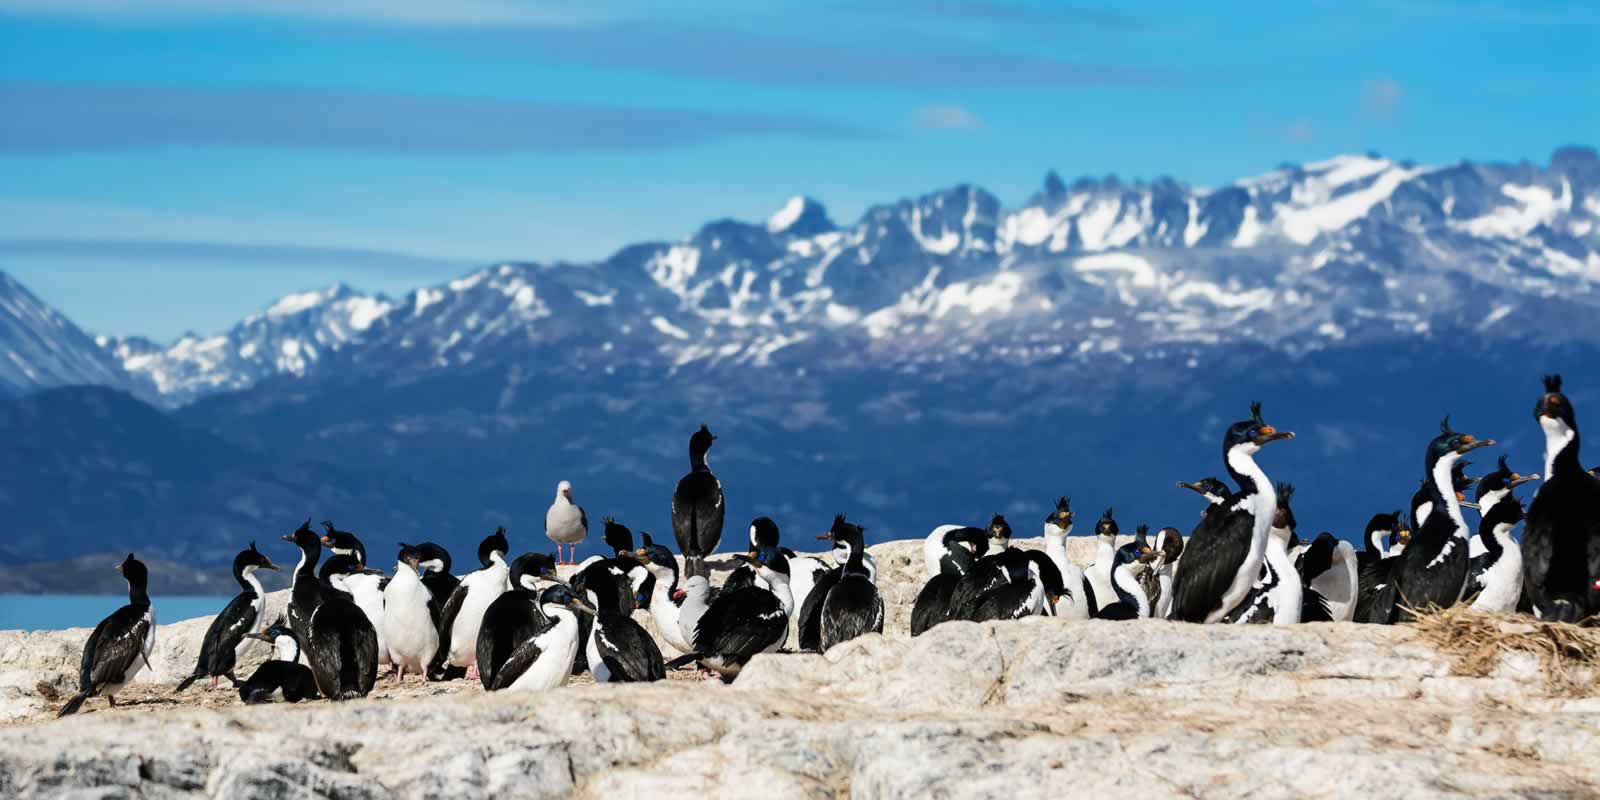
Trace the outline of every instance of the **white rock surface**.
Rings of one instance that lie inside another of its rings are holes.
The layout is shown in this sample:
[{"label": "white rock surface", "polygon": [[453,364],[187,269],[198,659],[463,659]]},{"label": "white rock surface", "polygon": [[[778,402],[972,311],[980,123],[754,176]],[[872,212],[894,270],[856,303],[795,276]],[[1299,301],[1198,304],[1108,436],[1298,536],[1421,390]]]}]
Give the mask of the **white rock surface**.
[{"label": "white rock surface", "polygon": [[[733,686],[676,680],[649,686],[576,686],[550,692],[486,695],[470,684],[411,684],[362,701],[244,708],[213,692],[204,709],[154,701],[108,711],[91,701],[90,713],[56,722],[40,712],[0,726],[0,797],[565,797],[759,798],[907,797],[1600,797],[1600,700],[1549,695],[1536,662],[1515,658],[1487,679],[1451,675],[1451,662],[1405,626],[1195,626],[1151,620],[1117,623],[1032,619],[1011,623],[950,623],[914,640],[904,637],[904,622],[819,655],[758,655]],[[74,631],[0,636],[1,685],[22,691],[32,670],[54,663],[56,684],[75,667]],[[918,553],[916,542],[875,547],[887,593],[905,588],[899,550]],[[168,645],[204,632],[202,620],[163,628]],[[183,659],[164,655],[160,667],[171,679]]]}]

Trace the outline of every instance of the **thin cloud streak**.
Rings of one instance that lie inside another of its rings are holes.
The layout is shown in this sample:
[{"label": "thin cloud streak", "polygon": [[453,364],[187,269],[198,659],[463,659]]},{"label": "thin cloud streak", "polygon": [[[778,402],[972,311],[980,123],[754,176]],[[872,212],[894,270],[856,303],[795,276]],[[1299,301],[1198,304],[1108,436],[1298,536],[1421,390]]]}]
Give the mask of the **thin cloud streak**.
[{"label": "thin cloud streak", "polygon": [[1050,85],[1119,85],[1145,83],[1164,77],[1161,73],[1135,66],[1065,62],[1021,53],[976,48],[947,41],[913,36],[915,47],[863,47],[659,20],[619,22],[566,29],[533,26],[430,33],[430,38],[456,42],[479,53],[491,48],[498,52],[533,56],[554,62],[636,70],[681,77],[765,85],[876,86],[983,88]]},{"label": "thin cloud streak", "polygon": [[201,89],[143,86],[18,83],[0,85],[0,152],[34,153],[124,150],[169,147],[251,147],[466,155],[528,152],[649,151],[698,146],[741,138],[791,136],[823,139],[865,138],[871,134],[850,126],[812,117],[682,109],[651,109],[564,103],[521,102],[295,89]]},{"label": "thin cloud streak", "polygon": [[458,270],[477,262],[464,259],[438,258],[407,253],[372,249],[295,245],[266,245],[217,242],[120,239],[105,238],[93,239],[19,239],[0,239],[0,258],[50,258],[104,261],[228,263],[302,268],[335,267],[343,269],[424,275],[434,275],[446,270]]},{"label": "thin cloud streak", "polygon": [[188,17],[234,18],[244,15],[264,17],[345,22],[382,26],[442,27],[529,24],[567,25],[599,21],[606,17],[577,3],[531,3],[515,0],[363,0],[0,0],[0,14],[78,17],[106,20],[142,21],[152,19]]},{"label": "thin cloud streak", "polygon": [[923,129],[946,130],[975,130],[985,127],[983,120],[972,112],[960,106],[944,104],[932,104],[918,109],[913,120],[915,126]]}]

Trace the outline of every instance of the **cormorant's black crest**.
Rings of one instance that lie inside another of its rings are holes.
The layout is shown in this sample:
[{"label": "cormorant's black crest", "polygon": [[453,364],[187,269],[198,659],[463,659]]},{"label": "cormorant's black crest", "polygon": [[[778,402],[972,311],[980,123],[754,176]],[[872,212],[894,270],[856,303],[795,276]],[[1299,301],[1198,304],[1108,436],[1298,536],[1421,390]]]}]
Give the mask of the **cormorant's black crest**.
[{"label": "cormorant's black crest", "polygon": [[1251,414],[1251,421],[1261,425],[1264,421],[1262,415],[1262,403],[1259,401],[1253,401],[1250,406]]},{"label": "cormorant's black crest", "polygon": [[1509,468],[1506,459],[1506,455],[1502,454],[1497,458],[1498,471],[1509,474],[1512,472]]},{"label": "cormorant's black crest", "polygon": [[1283,508],[1288,507],[1291,503],[1292,497],[1295,491],[1295,485],[1288,483],[1281,482],[1276,485],[1276,490],[1278,507]]},{"label": "cormorant's black crest", "polygon": [[486,569],[492,562],[492,553],[499,552],[503,557],[509,553],[509,543],[505,535],[506,531],[503,526],[497,526],[496,531],[481,541],[478,551],[479,561]]},{"label": "cormorant's black crest", "polygon": [[256,542],[253,539],[250,544],[250,550],[253,552],[257,552]]},{"label": "cormorant's black crest", "polygon": [[1063,496],[1058,499],[1056,506],[1057,511],[1066,511],[1070,512],[1070,500],[1065,496]]},{"label": "cormorant's black crest", "polygon": [[1450,434],[1454,432],[1450,424],[1450,418],[1447,414],[1440,423],[1440,430],[1441,434]]},{"label": "cormorant's black crest", "polygon": [[617,522],[614,518],[607,516],[602,519],[604,529],[603,540],[615,551],[633,550],[633,534],[628,527]]},{"label": "cormorant's black crest", "polygon": [[1543,376],[1542,380],[1546,393],[1558,393],[1562,392],[1562,378],[1560,374],[1551,374]]},{"label": "cormorant's black crest", "polygon": [[640,534],[641,540],[645,547],[649,547],[654,544],[651,536],[647,532],[641,531]]}]

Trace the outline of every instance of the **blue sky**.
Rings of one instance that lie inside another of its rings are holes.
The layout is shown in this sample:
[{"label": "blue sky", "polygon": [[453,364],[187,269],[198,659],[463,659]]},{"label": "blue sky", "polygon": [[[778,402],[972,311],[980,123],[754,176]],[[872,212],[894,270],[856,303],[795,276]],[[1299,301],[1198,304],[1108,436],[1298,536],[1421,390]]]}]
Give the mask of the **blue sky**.
[{"label": "blue sky", "polygon": [[214,332],[287,292],[341,281],[394,294],[494,261],[601,258],[629,241],[679,238],[713,217],[764,218],[797,192],[820,198],[838,221],[853,221],[868,205],[971,180],[1020,205],[1052,168],[1064,175],[1168,176],[1210,186],[1287,163],[1367,150],[1429,163],[1462,159],[1544,162],[1557,145],[1600,141],[1600,7],[1583,3],[1392,2],[1066,4],[969,0],[786,3],[451,0],[0,0],[0,265],[93,332],[172,337],[187,329]]}]

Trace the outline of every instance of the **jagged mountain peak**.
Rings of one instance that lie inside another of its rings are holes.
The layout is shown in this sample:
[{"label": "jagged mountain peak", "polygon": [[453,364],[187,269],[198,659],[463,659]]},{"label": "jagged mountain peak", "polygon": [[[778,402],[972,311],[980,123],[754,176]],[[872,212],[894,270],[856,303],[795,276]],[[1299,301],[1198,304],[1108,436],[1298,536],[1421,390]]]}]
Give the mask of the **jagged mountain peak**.
[{"label": "jagged mountain peak", "polygon": [[155,392],[149,384],[126,371],[117,358],[103,350],[94,339],[57,311],[45,303],[7,273],[0,271],[0,396],[15,395],[64,385],[89,384],[109,386],[152,398]]},{"label": "jagged mountain peak", "polygon": [[809,237],[836,230],[836,226],[821,203],[809,196],[797,195],[792,197],[777,211],[769,217],[766,223],[766,230],[773,234],[800,237]]},{"label": "jagged mountain peak", "polygon": [[1508,316],[1532,312],[1557,294],[1576,311],[1600,300],[1600,199],[1584,189],[1593,151],[1570,147],[1553,154],[1550,167],[1459,162],[1431,168],[1366,152],[1280,167],[1214,188],[1195,188],[1165,177],[1147,181],[1107,177],[1068,181],[1048,172],[1042,191],[1014,209],[977,184],[965,183],[870,207],[852,224],[837,228],[817,201],[797,195],[764,223],[713,220],[682,241],[632,244],[596,265],[506,262],[389,301],[340,285],[288,296],[221,337],[185,339],[156,354],[127,340],[116,350],[130,370],[150,374],[172,398],[243,387],[271,374],[309,375],[334,350],[392,369],[438,369],[485,364],[560,343],[552,357],[584,370],[592,365],[663,364],[673,369],[724,363],[773,364],[826,343],[872,342],[874,358],[950,361],[946,350],[1027,360],[1148,354],[1249,340],[1293,353],[1465,325],[1499,334]]}]

